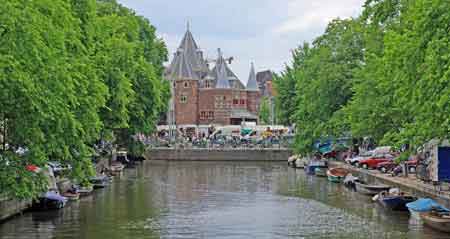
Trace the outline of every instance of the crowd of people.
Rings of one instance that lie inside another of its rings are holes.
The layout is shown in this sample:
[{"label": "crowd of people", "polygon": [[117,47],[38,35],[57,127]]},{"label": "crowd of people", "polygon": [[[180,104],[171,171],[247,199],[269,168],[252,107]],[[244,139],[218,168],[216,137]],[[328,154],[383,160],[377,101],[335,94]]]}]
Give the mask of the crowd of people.
[{"label": "crowd of people", "polygon": [[152,144],[156,144],[156,146],[160,146],[171,147],[176,145],[180,147],[195,147],[204,148],[217,147],[234,147],[232,148],[241,147],[281,147],[288,143],[289,139],[287,132],[283,132],[278,130],[273,130],[268,126],[264,131],[260,132],[249,129],[242,129],[238,132],[226,133],[212,127],[206,132],[196,132],[181,128],[178,131],[176,136],[172,137],[167,130],[160,130],[153,138]]}]

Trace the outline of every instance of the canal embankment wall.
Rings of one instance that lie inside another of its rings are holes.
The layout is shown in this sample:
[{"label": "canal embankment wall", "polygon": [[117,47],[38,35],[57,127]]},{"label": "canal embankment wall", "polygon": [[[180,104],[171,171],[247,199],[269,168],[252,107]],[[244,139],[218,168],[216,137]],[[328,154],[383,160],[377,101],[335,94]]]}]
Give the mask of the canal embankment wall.
[{"label": "canal embankment wall", "polygon": [[0,197],[0,222],[1,222],[11,217],[21,213],[31,205],[31,200],[24,200],[12,199],[8,197],[4,196],[6,197]]},{"label": "canal embankment wall", "polygon": [[[32,204],[32,200],[30,199],[21,200],[0,195],[0,223],[5,221],[14,216],[22,213],[26,210],[30,208]],[[56,177],[55,180],[59,192],[64,192],[68,190],[72,187],[73,182],[66,177]],[[110,157],[101,157],[95,165],[95,170],[98,175],[104,168],[108,168],[110,165]]]},{"label": "canal embankment wall", "polygon": [[351,173],[356,175],[365,181],[371,183],[379,183],[388,185],[399,188],[403,191],[407,192],[418,197],[430,197],[436,199],[440,203],[450,208],[450,192],[448,186],[438,185],[434,185],[430,183],[426,183],[415,178],[415,176],[411,175],[408,177],[404,177],[400,176],[394,177],[389,174],[384,174],[379,172],[375,170],[368,170],[354,167],[343,162],[332,161],[330,163],[330,167],[340,167],[348,169]]},{"label": "canal embankment wall", "polygon": [[285,161],[293,154],[292,150],[282,148],[278,149],[270,148],[237,148],[239,149],[233,148],[228,149],[226,148],[220,148],[216,149],[204,148],[177,149],[173,148],[149,148],[145,154],[145,158],[151,160],[180,160],[189,161]]}]

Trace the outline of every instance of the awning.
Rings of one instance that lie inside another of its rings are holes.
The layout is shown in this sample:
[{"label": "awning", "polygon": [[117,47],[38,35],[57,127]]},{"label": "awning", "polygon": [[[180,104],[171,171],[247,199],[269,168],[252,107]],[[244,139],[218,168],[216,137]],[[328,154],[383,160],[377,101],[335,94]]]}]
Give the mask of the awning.
[{"label": "awning", "polygon": [[233,109],[231,113],[231,118],[248,119],[257,119],[258,117],[254,114],[246,110],[238,109]]}]

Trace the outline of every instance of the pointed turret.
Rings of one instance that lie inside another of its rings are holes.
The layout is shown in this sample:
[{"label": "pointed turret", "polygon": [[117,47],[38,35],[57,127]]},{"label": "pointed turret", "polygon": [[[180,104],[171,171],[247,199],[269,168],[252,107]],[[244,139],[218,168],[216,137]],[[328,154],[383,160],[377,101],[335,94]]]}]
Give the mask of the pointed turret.
[{"label": "pointed turret", "polygon": [[251,91],[259,91],[259,90],[256,77],[254,66],[253,62],[252,61],[249,76],[246,87],[246,90]]},{"label": "pointed turret", "polygon": [[186,80],[194,80],[198,79],[198,77],[193,70],[192,67],[191,63],[186,59],[186,56],[183,49],[178,49],[171,66],[170,74],[170,78],[173,80],[181,79]]},{"label": "pointed turret", "polygon": [[[186,75],[190,71],[192,76],[196,79],[204,78],[209,70],[205,60],[204,60],[202,51],[199,48],[190,30],[189,24],[188,22],[186,32],[170,65],[167,71],[169,75],[174,76],[179,75],[180,71],[179,69],[183,64],[185,69],[183,75]],[[181,56],[183,58],[183,62],[187,62],[180,65],[180,60]],[[174,71],[177,71],[178,73],[174,75]],[[190,68],[189,70],[186,68]]]},{"label": "pointed turret", "polygon": [[192,63],[191,64],[195,72],[196,71],[204,71],[207,66],[205,61],[203,57],[203,54],[201,50],[198,46],[190,30],[189,21],[187,24],[187,29],[185,34],[180,44],[179,48],[184,50],[187,60]]},{"label": "pointed turret", "polygon": [[218,50],[218,57],[215,68],[216,74],[217,75],[216,82],[216,88],[226,89],[230,88],[230,84],[227,73],[226,64],[226,63],[222,55],[220,48]]}]

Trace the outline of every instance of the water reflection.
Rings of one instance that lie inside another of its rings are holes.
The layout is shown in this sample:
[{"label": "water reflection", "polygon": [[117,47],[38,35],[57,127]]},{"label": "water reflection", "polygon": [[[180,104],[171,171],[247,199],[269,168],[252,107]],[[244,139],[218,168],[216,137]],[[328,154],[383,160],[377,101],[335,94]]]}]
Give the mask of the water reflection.
[{"label": "water reflection", "polygon": [[146,238],[396,238],[448,238],[447,234],[440,234],[409,220],[408,213],[390,212],[371,202],[369,198],[347,190],[339,184],[329,183],[326,179],[306,175],[301,171],[288,168],[283,163],[229,162],[162,162],[146,162],[142,165],[133,169],[127,169],[125,173],[115,180],[112,186],[80,201],[72,204],[63,210],[50,213],[29,213],[0,225],[0,238]]}]

